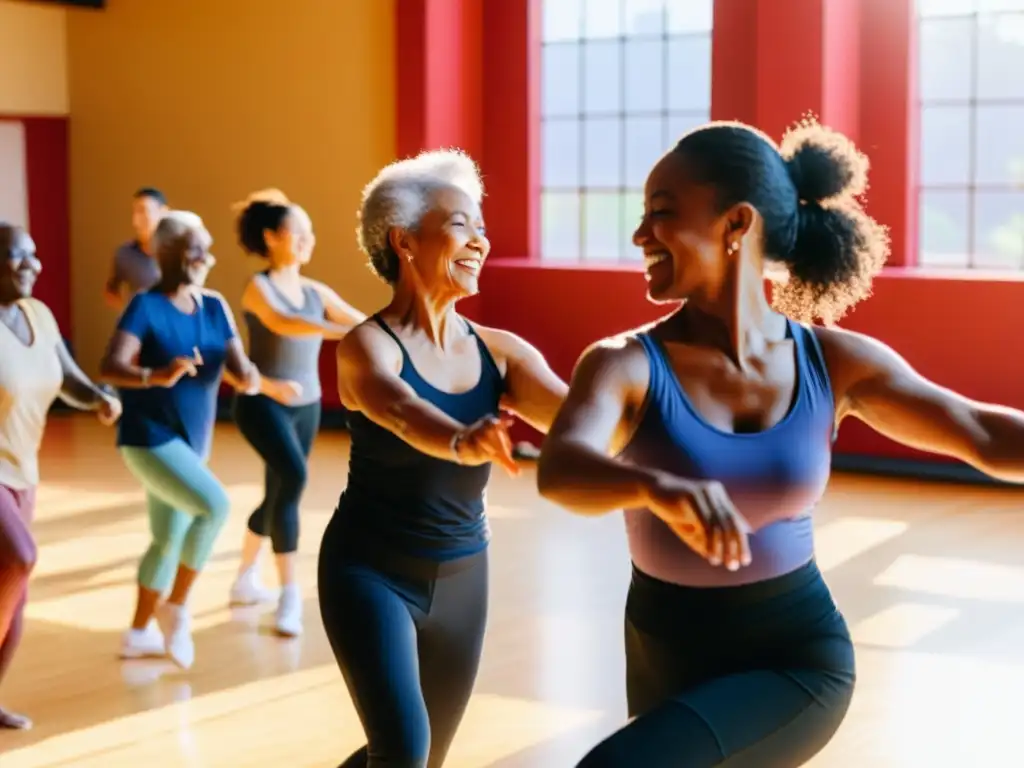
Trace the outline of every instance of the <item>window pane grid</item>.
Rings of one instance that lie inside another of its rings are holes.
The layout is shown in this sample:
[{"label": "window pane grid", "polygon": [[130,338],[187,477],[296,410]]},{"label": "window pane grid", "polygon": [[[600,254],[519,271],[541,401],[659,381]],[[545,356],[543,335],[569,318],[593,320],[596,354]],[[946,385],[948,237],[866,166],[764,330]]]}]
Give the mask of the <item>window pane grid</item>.
[{"label": "window pane grid", "polygon": [[547,260],[610,263],[641,260],[630,240],[642,212],[642,183],[648,169],[681,133],[708,120],[710,112],[710,31],[713,0],[544,0],[544,40],[542,44],[542,257]]},{"label": "window pane grid", "polygon": [[1018,73],[1024,70],[1024,0],[919,0],[921,96],[918,105],[921,115],[922,149],[920,194],[921,238],[921,265],[959,268],[1024,270],[1024,88]]}]

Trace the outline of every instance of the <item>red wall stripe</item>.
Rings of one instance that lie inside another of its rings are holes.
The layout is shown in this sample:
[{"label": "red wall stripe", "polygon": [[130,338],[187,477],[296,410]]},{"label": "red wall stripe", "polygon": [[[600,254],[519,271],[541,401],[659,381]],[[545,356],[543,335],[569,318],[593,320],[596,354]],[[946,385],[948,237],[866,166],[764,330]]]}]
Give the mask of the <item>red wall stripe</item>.
[{"label": "red wall stripe", "polygon": [[484,3],[483,37],[485,82],[482,105],[483,119],[483,168],[488,191],[486,214],[493,255],[504,258],[538,258],[540,249],[541,137],[540,103],[541,79],[540,57],[533,50],[540,45],[542,16],[541,0],[502,0]]},{"label": "red wall stripe", "polygon": [[68,119],[64,117],[31,117],[24,119],[29,219],[33,236],[44,265],[44,270],[35,291],[36,296],[50,307],[65,337],[71,337],[71,281]]},{"label": "red wall stripe", "polygon": [[[484,135],[482,102],[484,90],[484,4],[478,0],[397,0],[395,12],[396,130],[396,157],[410,157],[424,150],[455,147],[463,149],[481,163],[484,150]],[[335,354],[336,344],[324,344],[320,362],[320,371],[324,394],[323,403],[326,408],[339,407]],[[482,312],[479,296],[460,302],[460,312],[473,319],[480,319]]]},{"label": "red wall stripe", "polygon": [[25,155],[29,226],[45,268],[34,291],[36,297],[48,305],[66,338],[71,336],[71,281],[68,118],[63,116],[2,115],[0,120],[21,122],[25,130]]},{"label": "red wall stripe", "polygon": [[868,210],[889,226],[893,246],[889,264],[893,266],[916,266],[919,238],[918,181],[920,140],[918,122],[917,61],[917,21],[913,0],[862,0],[861,46],[860,145],[872,160],[871,185],[867,201]]}]

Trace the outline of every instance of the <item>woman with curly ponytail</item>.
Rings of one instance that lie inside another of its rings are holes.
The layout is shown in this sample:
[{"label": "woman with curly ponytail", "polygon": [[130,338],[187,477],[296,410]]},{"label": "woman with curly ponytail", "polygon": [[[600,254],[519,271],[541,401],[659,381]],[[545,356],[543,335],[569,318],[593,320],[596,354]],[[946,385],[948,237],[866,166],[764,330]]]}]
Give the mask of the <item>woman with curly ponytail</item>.
[{"label": "woman with curly ponytail", "polygon": [[[567,398],[543,447],[537,479],[542,495],[579,514],[594,515],[624,508],[633,570],[626,610],[627,697],[631,722],[589,752],[578,768],[756,766],[783,768],[801,766],[828,743],[845,716],[855,688],[854,651],[848,630],[815,563],[811,514],[828,484],[833,437],[840,421],[850,414],[905,445],[959,458],[1002,480],[1024,483],[1024,413],[966,399],[921,377],[896,352],[876,340],[832,326],[869,291],[888,254],[888,234],[860,207],[869,163],[847,138],[806,119],[787,134],[779,147],[760,131],[738,123],[712,123],[687,134],[655,165],[646,182],[644,214],[633,240],[644,254],[649,299],[676,305],[671,313],[653,325],[597,343],[579,361]],[[764,277],[774,280],[769,302]]]}]

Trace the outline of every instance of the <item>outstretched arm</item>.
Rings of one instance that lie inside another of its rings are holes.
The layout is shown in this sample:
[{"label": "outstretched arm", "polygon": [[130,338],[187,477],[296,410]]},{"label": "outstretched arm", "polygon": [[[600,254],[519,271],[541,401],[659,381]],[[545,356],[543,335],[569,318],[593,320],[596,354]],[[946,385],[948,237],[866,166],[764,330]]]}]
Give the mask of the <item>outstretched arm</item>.
[{"label": "outstretched arm", "polygon": [[551,427],[560,408],[568,393],[568,386],[550,367],[544,357],[537,349],[521,338],[507,331],[478,327],[478,331],[490,350],[506,361],[507,367],[505,378],[506,390],[501,403],[503,408],[517,415],[540,432],[546,433]]},{"label": "outstretched arm", "polygon": [[577,513],[593,515],[646,504],[646,489],[656,481],[652,473],[613,458],[612,454],[625,443],[632,418],[639,403],[635,394],[645,391],[648,374],[637,359],[636,352],[629,343],[604,342],[585,351],[575,369],[566,399],[542,447],[538,468],[538,489],[544,497]]},{"label": "outstretched arm", "polygon": [[400,376],[402,357],[399,348],[387,335],[372,325],[362,324],[338,343],[337,354],[339,395],[343,404],[350,410],[357,411],[423,453],[439,459],[474,465],[495,461],[514,475],[518,470],[511,454],[512,447],[504,420],[489,417],[470,425],[461,423],[418,395]]},{"label": "outstretched arm", "polygon": [[972,400],[926,379],[895,351],[881,342],[861,334],[837,329],[816,328],[827,359],[837,406],[837,420],[848,414],[856,417],[887,437],[910,447],[956,458],[997,479],[1015,483],[1024,483],[1024,413],[1010,408]]},{"label": "outstretched arm", "polygon": [[401,367],[401,353],[392,341],[372,326],[364,325],[357,328],[340,342],[337,349],[338,388],[341,401],[348,409],[361,412],[371,420],[399,437],[421,452],[440,459],[455,460],[454,445],[458,435],[468,426],[452,418],[417,394],[399,375]]},{"label": "outstretched arm", "polygon": [[307,278],[307,282],[318,294],[324,304],[327,321],[343,329],[342,336],[367,318],[365,314],[353,307],[345,301],[333,290],[325,284]]},{"label": "outstretched arm", "polygon": [[294,311],[278,298],[268,284],[267,278],[262,275],[255,275],[248,284],[242,295],[242,307],[257,317],[263,325],[273,333],[284,336],[300,336],[321,335],[333,339],[340,339],[351,329],[351,325],[338,324],[326,318],[313,320]]},{"label": "outstretched arm", "polygon": [[[225,381],[237,391],[247,395],[261,394],[287,405],[301,395],[301,387],[296,383],[262,376],[257,367],[246,354],[237,330],[232,311],[223,296],[213,291],[207,290],[203,292],[207,299],[219,301],[229,328],[229,337],[227,341],[224,374]],[[202,360],[195,360],[196,364],[201,365]]]}]

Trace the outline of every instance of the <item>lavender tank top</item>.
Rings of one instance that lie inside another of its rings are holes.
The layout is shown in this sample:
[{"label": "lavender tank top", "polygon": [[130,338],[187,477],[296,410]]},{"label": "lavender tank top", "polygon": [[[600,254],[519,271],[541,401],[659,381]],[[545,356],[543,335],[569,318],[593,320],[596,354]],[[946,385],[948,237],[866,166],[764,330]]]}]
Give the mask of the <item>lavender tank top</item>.
[{"label": "lavender tank top", "polygon": [[787,336],[795,341],[798,381],[791,410],[776,426],[758,433],[728,433],[711,426],[698,414],[679,382],[660,343],[644,332],[637,336],[649,360],[650,378],[641,424],[620,456],[633,464],[662,470],[686,478],[716,480],[722,483],[736,506],[755,530],[750,539],[752,564],[735,572],[709,564],[678,539],[662,521],[646,509],[627,509],[625,519],[630,552],[635,566],[645,574],[673,584],[701,587],[732,586],[766,580],[792,571],[813,559],[814,548],[811,512],[825,490],[829,478],[834,427],[834,401],[822,350],[812,329],[788,320]]}]

